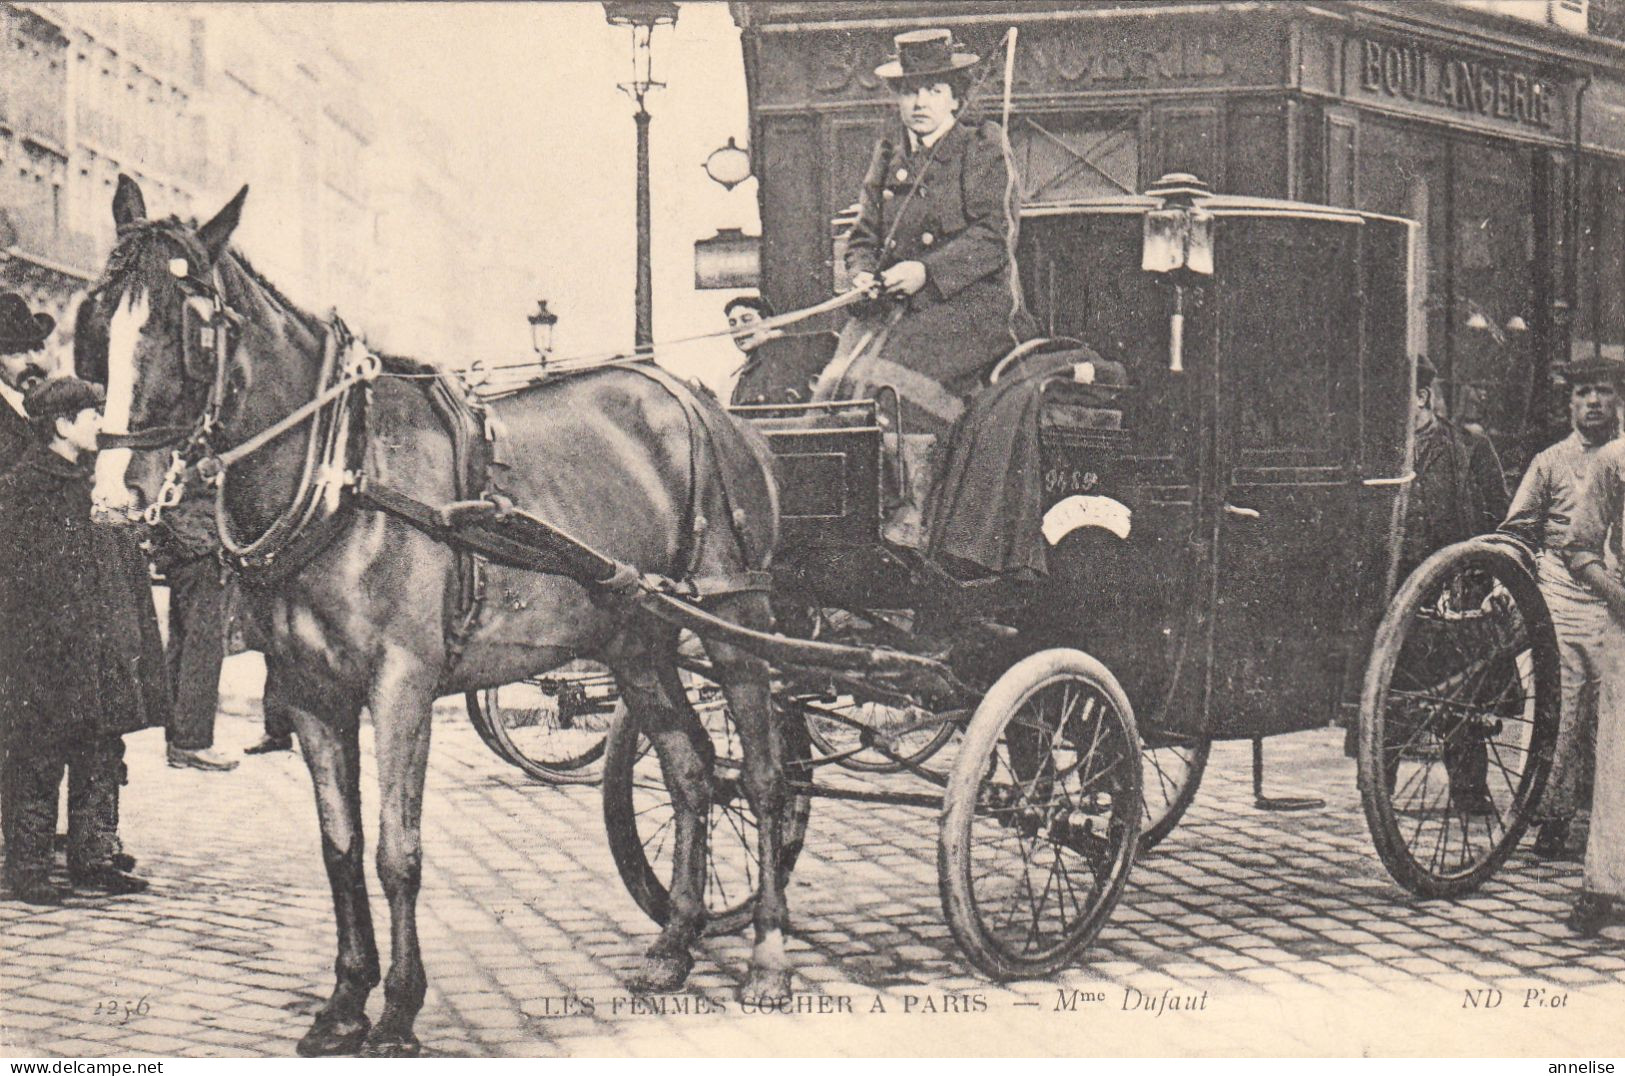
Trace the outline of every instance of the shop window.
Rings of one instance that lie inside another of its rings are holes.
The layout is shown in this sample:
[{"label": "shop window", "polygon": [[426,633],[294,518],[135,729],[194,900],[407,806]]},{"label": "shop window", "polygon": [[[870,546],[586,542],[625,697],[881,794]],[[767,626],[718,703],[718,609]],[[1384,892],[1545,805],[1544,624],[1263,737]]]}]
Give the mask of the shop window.
[{"label": "shop window", "polygon": [[1138,191],[1140,150],[1138,118],[1133,115],[1021,115],[1012,118],[1010,143],[1024,198],[1029,203],[1116,196]]},{"label": "shop window", "polygon": [[1570,358],[1589,358],[1597,355],[1625,362],[1625,162],[1589,157],[1582,164],[1579,227],[1579,278],[1577,282],[1577,305],[1570,347]]},{"label": "shop window", "polygon": [[1454,293],[1450,298],[1451,337],[1449,410],[1457,423],[1484,430],[1505,453],[1531,420],[1534,358],[1530,327],[1534,318],[1536,265],[1534,227],[1533,162],[1528,148],[1463,139],[1453,142],[1452,247]]}]

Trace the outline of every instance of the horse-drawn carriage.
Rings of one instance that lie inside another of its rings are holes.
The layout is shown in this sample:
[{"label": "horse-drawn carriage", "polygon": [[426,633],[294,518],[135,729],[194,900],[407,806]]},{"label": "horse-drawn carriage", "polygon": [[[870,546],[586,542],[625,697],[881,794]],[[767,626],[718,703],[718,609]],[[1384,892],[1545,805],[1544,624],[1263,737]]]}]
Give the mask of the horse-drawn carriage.
[{"label": "horse-drawn carriage", "polygon": [[[1488,876],[1516,845],[1544,781],[1556,724],[1556,641],[1522,549],[1490,537],[1439,552],[1394,595],[1411,455],[1413,226],[1402,220],[1317,206],[1212,196],[1173,176],[1145,197],[1038,206],[1025,213],[1019,264],[1046,338],[1019,347],[989,375],[993,382],[1041,362],[1039,430],[1049,578],[1003,615],[1019,628],[1015,638],[948,657],[955,689],[934,696],[813,665],[779,669],[775,697],[797,799],[786,816],[784,873],[794,865],[812,797],[942,807],[939,868],[943,905],[957,940],[980,969],[993,976],[1048,974],[1073,957],[1103,926],[1135,858],[1170,832],[1194,796],[1213,739],[1253,739],[1359,719],[1361,791],[1378,852],[1396,880],[1423,896],[1463,894]],[[923,602],[948,602],[910,554],[880,538],[890,485],[906,437],[894,401],[881,399],[736,409],[773,444],[784,520],[773,590],[782,628],[831,642],[904,646]],[[611,846],[628,888],[656,920],[666,914],[659,869],[666,792],[634,721],[622,719],[609,734],[604,795]],[[741,807],[738,764],[719,713],[708,893],[714,930],[741,927],[759,870]],[[914,776],[930,792],[865,790],[819,780],[828,765],[864,763]],[[949,770],[932,759],[955,733],[963,735]]]},{"label": "horse-drawn carriage", "polygon": [[[1559,696],[1555,636],[1522,550],[1485,538],[1436,552],[1393,595],[1411,459],[1412,224],[1319,206],[1209,196],[1190,183],[1165,183],[1144,197],[1035,207],[1025,215],[1019,264],[1046,338],[1018,348],[989,375],[1035,386],[1048,575],[998,616],[1005,631],[944,652],[915,645],[921,612],[949,619],[983,600],[880,534],[906,432],[887,398],[741,412],[773,449],[648,363],[618,361],[569,378],[555,372],[474,405],[444,370],[371,355],[342,329],[300,312],[228,247],[247,189],[202,227],[147,219],[138,185],[122,178],[113,208],[120,235],[75,346],[106,348],[109,410],[95,496],[106,511],[126,511],[136,490],[152,523],[198,478],[214,483],[220,539],[268,627],[266,697],[291,712],[316,789],[340,938],[336,986],[300,1051],[410,1053],[425,981],[415,929],[422,794],[433,698],[523,681],[586,654],[607,664],[626,707],[603,747],[605,817],[616,863],[635,899],[664,928],[631,981],[638,990],[677,989],[699,931],[757,927],[749,994],[788,991],[783,892],[817,795],[942,808],[938,871],[948,923],[973,962],[990,976],[1047,974],[1073,958],[1105,925],[1139,851],[1166,835],[1194,794],[1211,740],[1311,729],[1359,709],[1361,792],[1379,853],[1398,881],[1422,895],[1455,895],[1480,883],[1517,845],[1548,771]],[[363,705],[373,714],[382,787],[378,871],[391,906],[394,946],[382,1019],[371,1029],[363,1003],[380,978],[360,851],[358,725]],[[912,776],[925,792],[837,786],[814,778],[837,762]],[[577,685],[571,707],[601,717],[608,694]],[[518,724],[481,732],[512,753]]]}]

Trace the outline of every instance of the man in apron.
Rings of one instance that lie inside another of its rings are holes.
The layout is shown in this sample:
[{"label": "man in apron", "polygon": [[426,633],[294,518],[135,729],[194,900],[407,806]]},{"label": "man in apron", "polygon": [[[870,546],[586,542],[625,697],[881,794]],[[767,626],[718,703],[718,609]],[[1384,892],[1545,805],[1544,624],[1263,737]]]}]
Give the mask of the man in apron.
[{"label": "man in apron", "polygon": [[1595,453],[1585,479],[1573,523],[1562,545],[1570,573],[1604,601],[1609,614],[1598,641],[1598,724],[1591,825],[1586,848],[1582,889],[1567,920],[1571,929],[1584,936],[1595,935],[1609,925],[1625,922],[1625,561],[1621,548],[1625,525],[1625,438],[1616,438]]},{"label": "man in apron", "polygon": [[1595,710],[1601,662],[1600,643],[1608,622],[1608,610],[1601,597],[1573,577],[1558,550],[1565,531],[1576,517],[1582,483],[1595,455],[1620,433],[1619,395],[1625,363],[1596,358],[1572,363],[1564,373],[1568,383],[1572,433],[1536,456],[1524,475],[1501,530],[1517,535],[1537,551],[1539,585],[1552,616],[1560,650],[1562,690],[1561,720],[1553,768],[1539,808],[1540,829],[1533,850],[1541,858],[1575,858],[1569,847],[1571,822],[1589,804],[1584,792],[1593,766]]}]

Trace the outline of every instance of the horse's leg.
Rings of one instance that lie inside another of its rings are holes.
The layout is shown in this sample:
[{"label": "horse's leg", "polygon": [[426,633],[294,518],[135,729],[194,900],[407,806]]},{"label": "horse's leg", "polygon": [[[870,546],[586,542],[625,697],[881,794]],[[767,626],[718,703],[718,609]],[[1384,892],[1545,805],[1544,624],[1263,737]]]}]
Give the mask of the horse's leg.
[{"label": "horse's leg", "polygon": [[336,988],[296,1048],[302,1056],[321,1056],[353,1052],[362,1045],[370,1025],[364,1011],[367,997],[380,980],[379,958],[370,914],[364,870],[364,836],[361,824],[359,793],[359,704],[347,705],[326,720],[280,696],[276,663],[268,660],[266,705],[279,704],[292,719],[313,785],[322,832],[323,855],[333,896],[339,948],[335,963]]},{"label": "horse's leg", "polygon": [[[772,713],[770,671],[766,662],[738,648],[708,640],[705,646],[738,728],[743,755],[743,787],[758,824],[760,883],[754,921],[755,938],[750,975],[740,992],[743,998],[782,997],[791,992],[792,967],[785,952],[783,933],[787,923],[787,906],[778,865],[781,861],[781,820],[787,799],[782,760],[784,752]],[[773,616],[765,593],[729,595],[713,604],[715,613],[746,627],[764,631],[772,630]]]},{"label": "horse's leg", "polygon": [[376,869],[391,913],[391,964],[384,983],[385,1003],[380,1020],[367,1039],[365,1053],[376,1056],[416,1056],[422,1049],[412,1030],[426,992],[426,976],[421,957],[415,914],[421,879],[421,815],[436,678],[435,671],[413,655],[396,651],[385,658],[375,676],[368,703],[374,722],[381,807]]},{"label": "horse's leg", "polygon": [[655,628],[646,634],[630,627],[601,655],[613,672],[631,718],[638,722],[655,747],[674,810],[673,876],[670,887],[670,916],[658,939],[645,955],[642,966],[628,977],[627,986],[634,991],[656,993],[680,989],[693,965],[690,948],[703,932],[706,916],[704,902],[707,826],[710,810],[715,752],[677,677],[672,635]]}]

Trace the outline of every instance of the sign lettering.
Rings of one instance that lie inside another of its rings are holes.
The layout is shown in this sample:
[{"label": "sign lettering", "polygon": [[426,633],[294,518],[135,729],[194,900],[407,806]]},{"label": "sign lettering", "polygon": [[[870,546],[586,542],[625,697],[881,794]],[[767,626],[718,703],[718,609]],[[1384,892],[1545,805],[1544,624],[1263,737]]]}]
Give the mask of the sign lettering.
[{"label": "sign lettering", "polygon": [[1497,120],[1504,120],[1543,130],[1554,128],[1558,89],[1550,81],[1506,63],[1448,56],[1421,45],[1364,39],[1359,42],[1359,85],[1364,92],[1448,108],[1454,111]]}]

